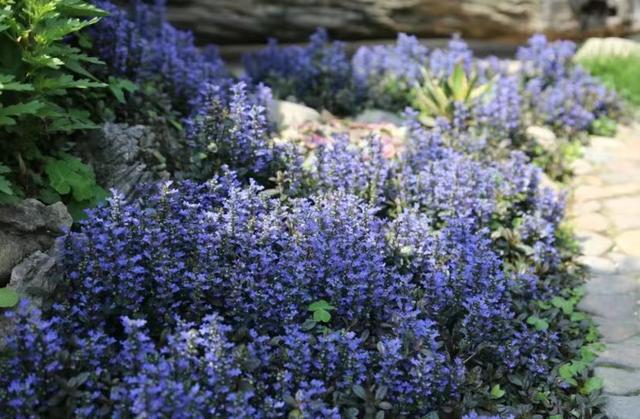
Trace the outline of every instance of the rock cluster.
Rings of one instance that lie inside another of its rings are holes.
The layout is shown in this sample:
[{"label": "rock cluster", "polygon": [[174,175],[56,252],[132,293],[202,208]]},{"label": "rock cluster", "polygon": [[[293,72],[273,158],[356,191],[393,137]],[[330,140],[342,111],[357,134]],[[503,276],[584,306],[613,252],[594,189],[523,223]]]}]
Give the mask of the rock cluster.
[{"label": "rock cluster", "polygon": [[50,205],[46,205],[34,199],[27,199],[17,204],[5,205],[0,205],[0,286],[5,286],[10,280],[10,285],[22,293],[27,293],[37,297],[50,293],[55,285],[55,239],[72,225],[72,219],[63,203],[59,202]]}]

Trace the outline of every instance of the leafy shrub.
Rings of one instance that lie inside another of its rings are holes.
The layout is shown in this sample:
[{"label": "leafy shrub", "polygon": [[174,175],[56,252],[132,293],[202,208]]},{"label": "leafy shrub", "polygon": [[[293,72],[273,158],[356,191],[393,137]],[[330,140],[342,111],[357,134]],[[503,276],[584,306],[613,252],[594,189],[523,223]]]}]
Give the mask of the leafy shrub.
[{"label": "leafy shrub", "polygon": [[272,39],[266,49],[244,57],[243,62],[248,76],[255,82],[262,82],[270,86],[276,97],[283,99],[291,97],[312,107],[320,109],[326,109],[337,114],[352,114],[359,106],[360,93],[354,88],[351,65],[342,43],[336,42],[330,43],[326,30],[318,29],[310,38],[308,46],[279,47],[276,41]]},{"label": "leafy shrub", "polygon": [[2,187],[0,200],[5,201],[13,197],[25,195],[38,195],[47,202],[60,200],[61,196],[75,205],[86,206],[101,198],[104,193],[96,184],[91,169],[78,160],[62,152],[64,148],[63,136],[78,130],[95,128],[89,112],[77,106],[69,97],[74,90],[88,90],[106,87],[83,67],[87,64],[100,64],[98,60],[83,53],[77,48],[64,42],[66,38],[96,23],[105,12],[80,0],[46,1],[18,0],[5,2],[0,10],[0,46],[3,55],[0,71],[0,132],[4,138],[0,145],[2,149]]},{"label": "leafy shrub", "polygon": [[[569,44],[548,44],[535,37],[521,53],[526,62],[523,78],[508,75],[494,64],[480,68],[464,42],[455,37],[447,49],[429,53],[428,72],[454,94],[469,97],[473,72],[483,84],[495,73],[496,82],[475,100],[447,105],[448,118],[436,118],[430,127],[418,122],[416,110],[407,110],[407,139],[394,155],[386,155],[380,138],[354,140],[345,134],[323,139],[304,151],[274,143],[265,114],[270,90],[197,70],[197,81],[178,75],[150,79],[127,61],[129,44],[144,68],[146,42],[161,49],[163,38],[183,40],[155,9],[139,4],[133,21],[127,16],[111,21],[127,35],[112,45],[97,35],[92,47],[120,45],[120,49],[105,53],[111,66],[123,65],[125,75],[169,95],[185,116],[190,142],[199,159],[194,175],[211,180],[202,184],[189,181],[140,186],[140,199],[127,203],[116,192],[105,206],[91,210],[86,221],[60,241],[62,278],[58,296],[40,311],[23,303],[7,315],[17,321],[0,360],[0,408],[9,415],[98,417],[102,416],[327,417],[521,417],[563,414],[572,410],[587,418],[598,413],[598,384],[587,367],[594,356],[597,333],[586,316],[575,311],[580,273],[572,259],[576,248],[561,226],[563,199],[540,185],[541,172],[509,144],[498,153],[490,136],[516,140],[528,120],[546,120],[553,104],[557,105],[558,130],[572,135],[588,128],[584,121],[607,115],[613,103],[594,98],[600,86],[569,63]],[[325,33],[318,32],[308,47],[270,48],[245,59],[252,76],[271,85],[278,95],[292,95],[306,103],[344,113],[356,110],[353,100],[365,89],[396,94],[384,85],[391,77],[408,84],[428,53],[412,38],[401,38],[395,48],[364,50],[354,62],[390,58],[367,73],[351,67],[340,44],[329,44]],[[420,62],[405,71],[393,61],[406,55]],[[172,62],[174,55],[153,51],[151,61]],[[70,194],[82,193],[86,184],[67,184]],[[537,105],[530,96],[537,87],[543,100]]]}]

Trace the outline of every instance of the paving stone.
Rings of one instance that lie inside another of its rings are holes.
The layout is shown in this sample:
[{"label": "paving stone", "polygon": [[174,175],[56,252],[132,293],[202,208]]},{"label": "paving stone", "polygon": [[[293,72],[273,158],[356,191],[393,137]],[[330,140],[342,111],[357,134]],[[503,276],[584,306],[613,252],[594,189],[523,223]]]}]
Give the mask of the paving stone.
[{"label": "paving stone", "polygon": [[598,177],[602,180],[604,184],[608,184],[611,185],[628,183],[630,179],[640,179],[640,167],[637,167],[633,169],[629,169],[622,171],[615,170],[613,169],[609,169],[598,174]]},{"label": "paving stone", "polygon": [[599,294],[587,293],[578,305],[580,310],[606,318],[611,319],[634,319],[640,322],[640,317],[637,316],[640,309],[640,305],[638,305],[638,296],[635,292],[624,295],[618,294]]},{"label": "paving stone", "polygon": [[576,185],[599,186],[603,186],[605,183],[599,175],[591,174],[586,175],[578,176],[572,181]]},{"label": "paving stone", "polygon": [[631,276],[619,275],[593,275],[586,283],[584,287],[588,293],[609,295],[616,294],[631,294],[635,293],[640,294],[640,283]]},{"label": "paving stone", "polygon": [[613,274],[617,271],[615,263],[611,260],[607,258],[598,256],[587,256],[583,255],[578,258],[578,262],[588,267],[591,274]]},{"label": "paving stone", "polygon": [[637,419],[640,414],[640,397],[636,396],[610,396],[606,407],[607,417],[610,419]]},{"label": "paving stone", "polygon": [[605,164],[615,159],[616,154],[615,151],[608,147],[601,147],[596,145],[599,143],[594,143],[585,150],[583,155],[583,159],[591,163],[600,164]]},{"label": "paving stone", "polygon": [[[640,229],[640,215],[636,216],[631,216],[628,214],[615,213],[607,214],[607,218],[610,220],[612,228],[618,231],[630,230],[635,229]],[[640,214],[640,209],[638,211]]]},{"label": "paving stone", "polygon": [[635,256],[631,256],[617,253],[616,255],[621,255],[616,257],[616,259],[611,258],[615,265],[617,270],[621,273],[628,274],[632,274],[637,280],[640,275],[640,257]]},{"label": "paving stone", "polygon": [[611,198],[620,196],[631,195],[640,191],[640,182],[626,183],[613,185],[599,186],[583,185],[576,188],[573,195],[576,202],[582,202],[596,199]]},{"label": "paving stone", "polygon": [[602,334],[602,338],[605,343],[616,343],[624,341],[635,336],[640,335],[640,322],[637,318],[623,319],[611,319],[598,316],[591,317],[598,326],[598,330]]},{"label": "paving stone", "polygon": [[640,256],[640,229],[635,230],[631,230],[623,232],[616,237],[616,243],[621,252],[631,256]]},{"label": "paving stone", "polygon": [[635,395],[635,393],[640,392],[640,371],[629,371],[617,368],[601,367],[595,368],[595,375],[604,379],[604,390],[607,394],[611,394],[620,396]]},{"label": "paving stone", "polygon": [[602,203],[599,201],[592,200],[594,201],[588,201],[577,204],[575,204],[570,207],[569,214],[573,216],[579,216],[585,214],[601,211],[600,210],[602,207]]},{"label": "paving stone", "polygon": [[596,361],[596,365],[601,366],[610,366],[629,369],[640,369],[640,336],[634,336],[621,342],[607,344],[605,349],[599,355]]},{"label": "paving stone", "polygon": [[577,160],[572,163],[570,167],[576,176],[584,175],[590,173],[594,172],[594,166],[590,163],[584,160]]},{"label": "paving stone", "polygon": [[606,217],[601,214],[594,212],[581,215],[572,220],[571,223],[577,231],[587,231],[602,232],[607,230],[609,226],[609,221]]},{"label": "paving stone", "polygon": [[583,310],[592,313],[606,347],[597,360],[596,374],[604,379],[604,391],[608,396],[607,417],[613,419],[640,418],[640,125],[620,126],[615,139],[592,137],[590,146],[585,150],[583,159],[572,164],[576,176],[569,214],[585,253],[578,260],[589,268],[591,277],[584,286],[586,294],[578,306]]},{"label": "paving stone", "polygon": [[583,254],[589,256],[599,256],[603,254],[613,246],[613,241],[609,238],[603,235],[597,233],[591,232],[580,232],[578,235],[578,239],[582,246]]},{"label": "paving stone", "polygon": [[614,214],[636,216],[638,215],[638,208],[640,208],[640,196],[629,196],[627,197],[621,197],[608,199],[603,201],[603,205],[608,214]]}]

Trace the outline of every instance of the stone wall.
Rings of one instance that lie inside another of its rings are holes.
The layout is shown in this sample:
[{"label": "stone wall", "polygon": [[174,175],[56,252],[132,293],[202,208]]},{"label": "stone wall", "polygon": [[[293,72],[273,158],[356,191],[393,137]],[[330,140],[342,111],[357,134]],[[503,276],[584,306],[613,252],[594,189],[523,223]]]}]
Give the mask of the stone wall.
[{"label": "stone wall", "polygon": [[408,32],[423,37],[443,37],[459,31],[465,38],[488,39],[505,42],[520,42],[532,33],[542,31],[552,36],[579,38],[594,35],[623,35],[640,30],[640,0],[169,0],[169,18],[179,26],[192,29],[204,41],[222,44],[247,43],[262,43],[270,36],[292,42],[302,41],[318,26],[326,27],[334,37],[341,39],[369,39],[395,37],[396,32]]}]

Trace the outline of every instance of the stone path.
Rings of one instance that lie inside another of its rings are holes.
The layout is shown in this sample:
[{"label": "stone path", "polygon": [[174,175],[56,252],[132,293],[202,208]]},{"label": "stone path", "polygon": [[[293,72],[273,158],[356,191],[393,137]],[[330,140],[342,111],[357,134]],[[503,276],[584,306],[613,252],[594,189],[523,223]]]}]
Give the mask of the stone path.
[{"label": "stone path", "polygon": [[569,214],[583,247],[582,261],[590,268],[591,277],[586,286],[586,295],[579,307],[593,315],[607,346],[596,362],[596,374],[604,379],[604,391],[608,398],[607,413],[610,418],[631,419],[640,418],[640,124],[632,127],[621,127],[616,138],[594,137],[583,158],[574,165],[576,176]]}]

